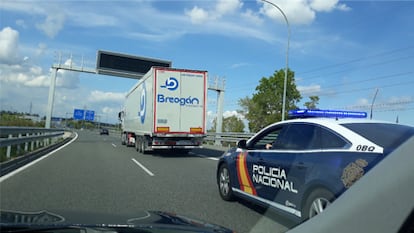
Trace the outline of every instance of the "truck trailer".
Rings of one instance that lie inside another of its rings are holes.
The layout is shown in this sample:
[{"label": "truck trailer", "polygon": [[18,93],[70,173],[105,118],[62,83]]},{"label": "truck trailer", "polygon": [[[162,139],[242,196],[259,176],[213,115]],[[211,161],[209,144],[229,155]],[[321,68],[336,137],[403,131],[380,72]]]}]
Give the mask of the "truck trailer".
[{"label": "truck trailer", "polygon": [[135,146],[136,150],[143,153],[153,150],[164,149],[176,149],[189,150],[195,148],[201,148],[203,139],[206,135],[207,79],[207,71],[181,69],[161,67],[152,67],[137,83],[131,90],[127,93],[123,110],[119,114],[122,129],[121,138],[122,144],[129,146]]}]

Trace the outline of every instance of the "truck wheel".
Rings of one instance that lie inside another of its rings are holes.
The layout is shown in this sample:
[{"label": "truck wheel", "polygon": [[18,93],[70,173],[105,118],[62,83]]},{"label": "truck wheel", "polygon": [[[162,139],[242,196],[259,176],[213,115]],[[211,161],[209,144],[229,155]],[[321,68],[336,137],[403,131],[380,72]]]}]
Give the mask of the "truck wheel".
[{"label": "truck wheel", "polygon": [[219,168],[219,170],[217,180],[219,191],[220,195],[223,200],[229,201],[234,200],[234,195],[232,189],[231,180],[229,170],[227,165],[226,164],[222,164]]},{"label": "truck wheel", "polygon": [[122,145],[126,145],[126,134],[124,133],[122,134],[121,135],[121,143]]},{"label": "truck wheel", "polygon": [[140,146],[141,142],[141,141],[140,137],[136,137],[135,142],[135,148],[137,152],[141,152],[140,150],[141,148],[141,144]]},{"label": "truck wheel", "polygon": [[147,153],[146,149],[147,151],[147,141],[144,136],[141,141],[141,153],[145,154]]},{"label": "truck wheel", "polygon": [[311,192],[307,199],[303,208],[302,209],[302,221],[306,221],[306,220],[315,216],[321,213],[334,201],[335,197],[333,193],[325,189],[323,189],[319,188]]}]

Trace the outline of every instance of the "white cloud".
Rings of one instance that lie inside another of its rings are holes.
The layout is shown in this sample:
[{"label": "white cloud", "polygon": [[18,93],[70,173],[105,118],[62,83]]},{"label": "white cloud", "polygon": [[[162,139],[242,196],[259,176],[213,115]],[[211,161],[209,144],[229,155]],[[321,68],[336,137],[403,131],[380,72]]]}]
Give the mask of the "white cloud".
[{"label": "white cloud", "polygon": [[357,100],[357,104],[355,105],[368,105],[369,104],[369,100],[366,98],[360,98]]},{"label": "white cloud", "polygon": [[[277,5],[283,12],[286,16],[290,24],[308,24],[312,22],[315,18],[316,12],[310,8],[306,1],[297,1],[282,0],[278,1],[270,1]],[[278,20],[279,21],[284,22],[284,17],[278,9],[272,5],[267,3],[262,3],[264,4],[260,12],[272,19]]]},{"label": "white cloud", "polygon": [[45,87],[49,85],[46,82],[47,78],[43,75],[41,73],[42,68],[37,66],[33,66],[29,67],[15,64],[17,65],[0,64],[0,70],[2,70],[1,77],[0,79],[2,83],[2,90],[5,85],[19,86],[38,87]]},{"label": "white cloud", "polygon": [[47,15],[45,21],[42,23],[40,23],[36,24],[36,27],[42,31],[48,36],[51,38],[54,38],[59,32],[63,27],[65,19],[65,15],[62,13],[57,12],[57,13]]},{"label": "white cloud", "polygon": [[8,64],[15,64],[16,60],[18,56],[18,50],[19,32],[9,27],[4,27],[0,32],[0,62]]},{"label": "white cloud", "polygon": [[233,13],[242,8],[243,4],[240,0],[218,0],[217,3],[216,8],[216,12],[214,12],[220,16],[231,13]]},{"label": "white cloud", "polygon": [[126,93],[107,92],[105,92],[98,90],[93,90],[89,95],[88,100],[92,102],[117,102],[121,104],[125,99]]},{"label": "white cloud", "polygon": [[[309,24],[313,22],[316,17],[316,12],[328,12],[332,11],[336,9],[344,11],[350,10],[351,9],[344,4],[338,4],[338,0],[268,0],[280,8],[286,16],[290,24]],[[280,11],[274,6],[268,3],[263,3],[263,7],[260,9],[261,13],[273,19],[280,21],[285,21]]]},{"label": "white cloud", "polygon": [[47,45],[43,43],[39,43],[37,48],[36,51],[36,56],[40,56],[44,54],[45,54],[45,53],[47,49]]},{"label": "white cloud", "polygon": [[263,22],[263,20],[258,13],[255,12],[250,9],[247,9],[243,14],[242,12],[242,16],[246,21],[250,22],[254,22],[252,23],[256,25],[261,25]]},{"label": "white cloud", "polygon": [[185,11],[185,14],[190,17],[191,22],[194,24],[199,24],[203,23],[208,20],[209,16],[208,12],[203,9],[196,6],[195,6],[189,11]]},{"label": "white cloud", "polygon": [[213,9],[209,10],[206,10],[197,6],[194,6],[190,11],[186,10],[185,13],[190,19],[193,24],[199,24],[204,23],[208,21],[216,20],[228,14],[232,14],[237,12],[238,10],[242,8],[243,4],[240,0],[217,0],[217,1]]},{"label": "white cloud", "polygon": [[119,111],[119,109],[111,108],[106,106],[101,109],[102,113],[107,114],[111,114],[118,113]]},{"label": "white cloud", "polygon": [[24,82],[24,85],[30,87],[49,87],[50,85],[50,77],[48,77],[44,75],[39,75],[41,76],[37,76],[29,78]]},{"label": "white cloud", "polygon": [[[373,110],[396,110],[405,109],[406,107],[414,102],[414,100],[412,96],[390,96],[392,97],[383,98],[383,99],[379,98],[375,101],[373,106]],[[371,109],[372,103],[372,99],[370,98],[359,98],[356,102],[356,103],[352,105],[346,106],[347,109],[356,109],[368,111]]]},{"label": "white cloud", "polygon": [[310,7],[316,11],[324,11],[328,12],[333,10],[337,4],[338,2],[338,0],[310,0],[310,4],[309,2]]},{"label": "white cloud", "polygon": [[[119,20],[111,15],[105,14],[100,13],[102,12],[95,12],[75,11],[69,11],[71,12],[67,12],[67,18],[69,18],[77,25],[83,27],[102,27],[115,26],[119,24]],[[84,20],[87,19],[89,20]]]},{"label": "white cloud", "polygon": [[336,7],[336,9],[343,11],[350,11],[351,9],[351,8],[344,4],[338,4]]},{"label": "white cloud", "polygon": [[234,110],[232,111],[226,111],[223,113],[223,117],[225,118],[233,116],[235,116],[240,119],[243,120],[244,118],[245,117],[241,114]]},{"label": "white cloud", "polygon": [[17,25],[23,28],[27,28],[27,25],[25,21],[21,19],[17,19],[19,20],[16,20],[16,25]]},{"label": "white cloud", "polygon": [[321,86],[317,84],[311,84],[313,85],[305,86],[297,86],[297,90],[301,93],[302,96],[307,96],[318,95],[321,91]]}]

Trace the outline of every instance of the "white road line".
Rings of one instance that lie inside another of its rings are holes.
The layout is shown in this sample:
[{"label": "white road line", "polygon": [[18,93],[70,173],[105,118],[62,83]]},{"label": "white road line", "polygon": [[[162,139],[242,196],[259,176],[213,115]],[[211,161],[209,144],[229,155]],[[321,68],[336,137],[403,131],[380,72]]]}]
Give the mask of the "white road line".
[{"label": "white road line", "polygon": [[211,157],[205,157],[205,158],[210,160],[217,161],[219,160],[219,158]]},{"label": "white road line", "polygon": [[148,169],[136,160],[133,158],[132,159],[134,163],[135,163],[143,169],[148,175],[153,176],[155,175]]},{"label": "white road line", "polygon": [[18,173],[31,166],[44,159],[58,151],[64,148],[73,142],[78,138],[78,135],[75,131],[75,137],[70,141],[64,145],[56,149],[41,157],[19,168],[1,177],[0,178],[0,183]]},{"label": "white road line", "polygon": [[113,143],[112,142],[112,146],[116,148],[117,146]]},{"label": "white road line", "polygon": [[204,155],[198,154],[191,152],[189,153],[191,154],[198,157],[207,159],[215,161],[218,161],[219,159],[220,158],[213,157],[209,157]]}]

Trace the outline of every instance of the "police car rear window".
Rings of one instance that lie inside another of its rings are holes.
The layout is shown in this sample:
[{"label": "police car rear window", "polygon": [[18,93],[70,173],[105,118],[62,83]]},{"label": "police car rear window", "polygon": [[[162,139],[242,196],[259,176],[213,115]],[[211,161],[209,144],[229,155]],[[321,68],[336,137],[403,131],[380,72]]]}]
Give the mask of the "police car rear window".
[{"label": "police car rear window", "polygon": [[343,126],[353,131],[369,140],[382,147],[389,150],[393,150],[406,141],[410,137],[414,136],[414,128],[409,126],[393,124],[381,123],[344,123]]}]

